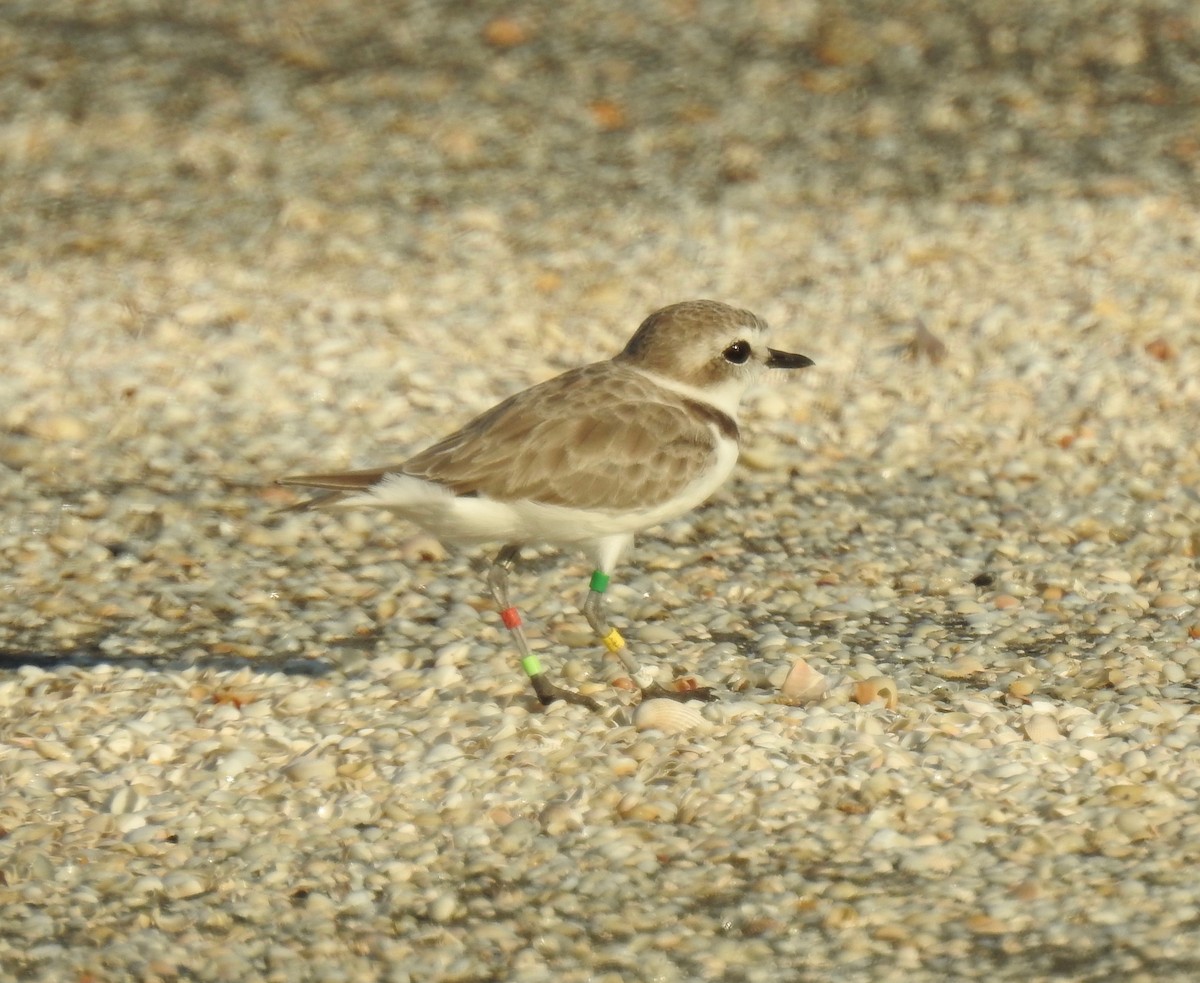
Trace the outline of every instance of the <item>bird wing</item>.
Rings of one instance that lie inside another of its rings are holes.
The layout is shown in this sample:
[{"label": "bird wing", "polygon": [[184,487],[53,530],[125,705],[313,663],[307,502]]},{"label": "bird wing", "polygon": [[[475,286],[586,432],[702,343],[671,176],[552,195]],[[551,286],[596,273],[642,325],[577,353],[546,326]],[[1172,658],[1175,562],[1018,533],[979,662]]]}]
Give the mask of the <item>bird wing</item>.
[{"label": "bird wing", "polygon": [[601,362],[571,371],[510,397],[452,434],[398,466],[337,474],[301,476],[287,482],[329,488],[335,497],[367,488],[389,474],[405,474],[435,482],[462,496],[482,496],[501,501],[526,501],[588,509],[615,510],[649,508],[668,500],[709,468],[718,438],[713,428],[736,438],[736,425],[727,416],[706,405],[668,394],[640,373]]}]

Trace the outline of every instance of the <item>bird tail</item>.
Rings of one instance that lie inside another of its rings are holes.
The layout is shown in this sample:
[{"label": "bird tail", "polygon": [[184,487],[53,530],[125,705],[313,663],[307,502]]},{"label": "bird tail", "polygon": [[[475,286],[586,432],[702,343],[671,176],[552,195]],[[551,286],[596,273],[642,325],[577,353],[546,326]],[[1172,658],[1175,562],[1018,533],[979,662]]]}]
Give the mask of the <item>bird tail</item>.
[{"label": "bird tail", "polygon": [[356,492],[361,492],[378,483],[387,474],[391,473],[396,469],[376,468],[363,470],[320,474],[289,476],[276,480],[278,485],[326,489],[325,493],[276,510],[279,513],[303,511],[332,505]]}]

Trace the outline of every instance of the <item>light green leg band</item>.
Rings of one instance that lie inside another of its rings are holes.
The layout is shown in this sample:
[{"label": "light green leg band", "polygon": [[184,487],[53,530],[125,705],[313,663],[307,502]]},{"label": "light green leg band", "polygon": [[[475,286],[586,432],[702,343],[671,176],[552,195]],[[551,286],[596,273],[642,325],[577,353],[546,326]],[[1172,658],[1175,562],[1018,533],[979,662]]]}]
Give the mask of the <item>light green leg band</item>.
[{"label": "light green leg band", "polygon": [[542,668],[539,659],[534,655],[530,655],[521,659],[521,667],[530,678],[541,674]]}]

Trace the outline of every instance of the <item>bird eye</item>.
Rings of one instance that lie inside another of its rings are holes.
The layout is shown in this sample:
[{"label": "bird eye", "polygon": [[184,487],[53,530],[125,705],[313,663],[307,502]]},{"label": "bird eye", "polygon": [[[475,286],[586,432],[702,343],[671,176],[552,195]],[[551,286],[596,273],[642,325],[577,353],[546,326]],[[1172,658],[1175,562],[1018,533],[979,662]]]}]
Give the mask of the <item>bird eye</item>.
[{"label": "bird eye", "polygon": [[743,364],[748,360],[751,354],[751,347],[749,343],[743,340],[739,340],[726,348],[722,354],[727,361],[736,364]]}]

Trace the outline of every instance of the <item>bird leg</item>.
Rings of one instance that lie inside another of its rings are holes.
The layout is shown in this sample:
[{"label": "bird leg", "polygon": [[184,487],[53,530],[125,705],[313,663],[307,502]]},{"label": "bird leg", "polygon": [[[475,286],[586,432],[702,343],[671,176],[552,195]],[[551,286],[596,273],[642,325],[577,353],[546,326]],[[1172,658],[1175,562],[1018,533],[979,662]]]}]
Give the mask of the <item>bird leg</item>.
[{"label": "bird leg", "polygon": [[501,619],[510,632],[519,654],[521,667],[528,676],[540,703],[546,705],[558,700],[584,706],[594,711],[600,711],[599,705],[590,698],[560,687],[550,682],[543,673],[539,659],[531,652],[523,630],[520,614],[510,603],[508,587],[508,575],[519,555],[520,545],[510,544],[502,548],[491,565],[488,576],[488,582],[492,595],[500,609]]},{"label": "bird leg", "polygon": [[[591,627],[609,652],[619,658],[636,685],[639,671],[638,663],[629,652],[623,636],[607,622],[604,596],[611,577],[598,568],[592,574],[589,586],[589,592],[583,608],[583,612]],[[643,699],[666,698],[681,701],[699,700],[707,702],[716,698],[711,689],[706,687],[680,691],[669,690],[654,683],[641,688]]]}]

